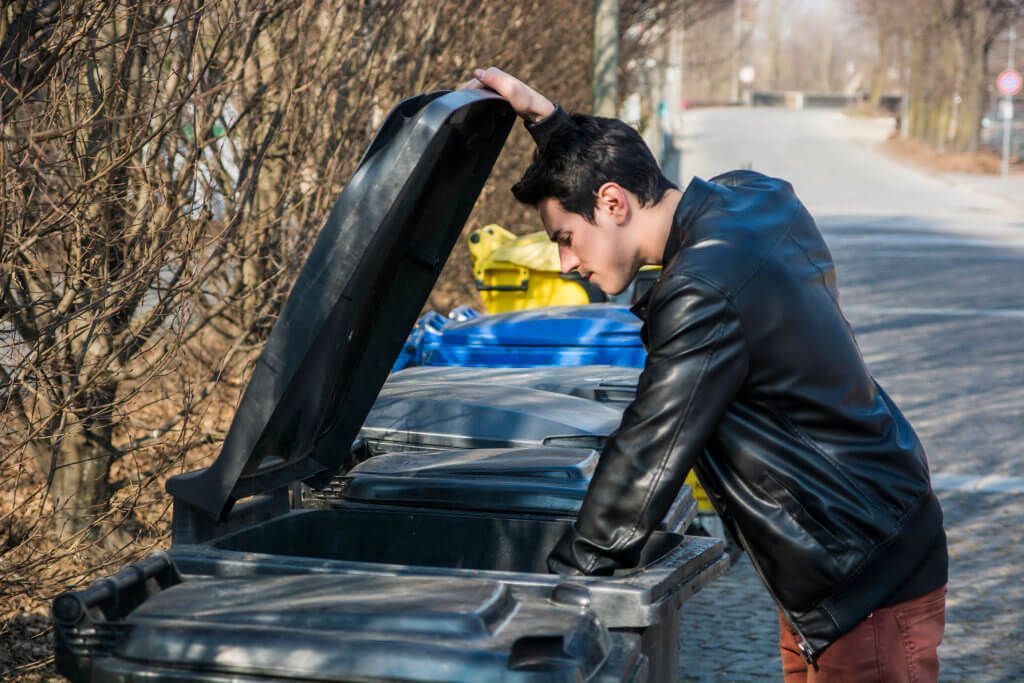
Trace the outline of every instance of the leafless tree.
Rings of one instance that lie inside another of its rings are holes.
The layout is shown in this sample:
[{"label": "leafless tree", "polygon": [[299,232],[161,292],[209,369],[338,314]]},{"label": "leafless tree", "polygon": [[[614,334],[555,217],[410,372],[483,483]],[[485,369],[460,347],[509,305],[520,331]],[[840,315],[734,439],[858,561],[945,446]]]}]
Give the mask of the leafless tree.
[{"label": "leafless tree", "polygon": [[1015,0],[940,0],[942,15],[950,28],[951,42],[955,52],[955,75],[954,86],[960,98],[957,127],[951,141],[952,150],[972,152],[977,149],[981,123],[987,102],[987,92],[991,80],[988,68],[988,58],[994,41],[1021,13],[1021,3]]},{"label": "leafless tree", "polygon": [[[716,0],[661,0],[654,2],[639,0],[621,0],[620,5],[620,33],[619,86],[620,108],[626,98],[633,94],[639,95],[641,107],[639,125],[640,131],[646,131],[659,101],[665,99],[665,89],[671,62],[675,62],[676,72],[679,76],[716,69],[731,62],[733,52],[742,46],[732,44],[731,39],[721,42],[714,51],[704,50],[702,38],[707,25],[726,19],[731,23],[733,3],[723,3]],[[679,31],[682,36],[680,54],[670,54],[671,31]]]},{"label": "leafless tree", "polygon": [[[15,0],[0,7],[0,510],[0,651],[10,613],[44,609],[46,597],[160,540],[166,532],[168,503],[161,488],[168,473],[210,462],[225,432],[249,369],[331,205],[386,111],[405,96],[458,84],[474,66],[499,65],[525,78],[569,108],[582,108],[589,92],[589,8],[571,1],[473,4],[467,0],[133,0]],[[523,230],[537,219],[509,194],[533,147],[518,128],[482,194],[469,225],[498,221]],[[473,301],[469,259],[457,252],[430,301],[439,308]]]},{"label": "leafless tree", "polygon": [[989,101],[988,93],[992,79],[989,57],[994,41],[1014,21],[1020,19],[1022,6],[1019,0],[916,0],[900,6],[875,0],[856,0],[854,10],[872,26],[878,40],[878,59],[872,97],[878,97],[883,73],[892,68],[900,69],[909,104],[907,120],[903,122],[911,136],[941,150],[960,152],[974,152],[979,144],[981,122]]}]

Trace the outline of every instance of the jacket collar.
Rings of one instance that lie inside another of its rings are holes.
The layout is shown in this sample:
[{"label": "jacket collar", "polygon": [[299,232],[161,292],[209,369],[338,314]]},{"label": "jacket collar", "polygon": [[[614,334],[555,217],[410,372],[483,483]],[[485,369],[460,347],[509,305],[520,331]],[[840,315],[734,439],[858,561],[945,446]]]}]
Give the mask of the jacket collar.
[{"label": "jacket collar", "polygon": [[689,228],[700,213],[712,191],[713,184],[694,176],[679,201],[674,214],[672,224],[662,257],[662,275],[631,308],[632,313],[646,322],[649,303],[651,296],[674,257],[681,249]]}]

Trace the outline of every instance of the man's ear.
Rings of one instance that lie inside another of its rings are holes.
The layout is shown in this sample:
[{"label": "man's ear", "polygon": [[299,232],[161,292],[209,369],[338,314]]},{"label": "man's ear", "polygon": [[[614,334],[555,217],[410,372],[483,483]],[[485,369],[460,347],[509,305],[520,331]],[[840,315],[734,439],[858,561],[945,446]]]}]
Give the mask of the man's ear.
[{"label": "man's ear", "polygon": [[595,208],[599,211],[607,211],[614,221],[620,225],[628,222],[631,216],[631,209],[628,194],[624,188],[615,182],[606,182],[598,189]]}]

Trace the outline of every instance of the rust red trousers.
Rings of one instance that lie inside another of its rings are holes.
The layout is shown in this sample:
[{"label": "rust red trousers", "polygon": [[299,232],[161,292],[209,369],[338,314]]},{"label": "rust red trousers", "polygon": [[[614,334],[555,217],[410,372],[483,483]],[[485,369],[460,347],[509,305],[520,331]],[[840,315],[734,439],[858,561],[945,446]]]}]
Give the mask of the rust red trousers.
[{"label": "rust red trousers", "polygon": [[937,649],[944,633],[946,586],[919,597],[875,611],[853,629],[831,644],[817,660],[817,668],[808,665],[799,651],[796,639],[780,613],[780,648],[785,683],[934,683],[938,679],[939,664]]}]

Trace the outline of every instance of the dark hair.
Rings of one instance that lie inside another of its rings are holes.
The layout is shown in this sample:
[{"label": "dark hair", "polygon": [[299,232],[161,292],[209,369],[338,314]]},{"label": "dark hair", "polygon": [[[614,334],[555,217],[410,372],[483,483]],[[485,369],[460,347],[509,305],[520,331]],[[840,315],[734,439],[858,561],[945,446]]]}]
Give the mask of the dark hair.
[{"label": "dark hair", "polygon": [[535,206],[546,198],[557,198],[565,210],[581,215],[589,222],[593,222],[597,190],[606,182],[615,182],[638,197],[641,206],[653,205],[660,201],[667,190],[677,188],[662,173],[649,148],[636,130],[618,119],[573,114],[572,119],[576,125],[563,127],[553,132],[547,143],[535,153],[533,161],[512,189],[515,198],[522,203]]}]

